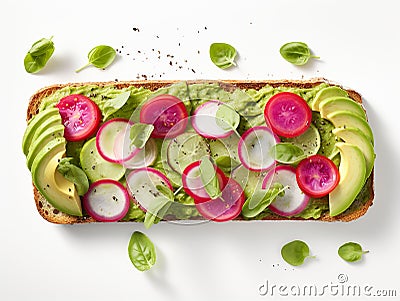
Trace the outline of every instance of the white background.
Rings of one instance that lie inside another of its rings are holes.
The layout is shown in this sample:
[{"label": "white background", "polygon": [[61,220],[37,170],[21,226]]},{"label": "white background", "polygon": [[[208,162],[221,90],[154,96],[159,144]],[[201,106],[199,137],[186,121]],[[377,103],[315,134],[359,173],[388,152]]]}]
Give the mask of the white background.
[{"label": "white background", "polygon": [[[122,300],[202,300],[254,300],[271,299],[271,291],[265,296],[259,296],[259,287],[268,280],[269,285],[318,285],[322,291],[323,285],[338,284],[338,274],[348,275],[346,285],[373,286],[372,294],[379,289],[395,289],[400,299],[399,269],[400,236],[399,163],[399,67],[400,23],[398,1],[248,1],[235,2],[199,1],[85,1],[3,0],[0,13],[1,47],[1,161],[0,300]],[[376,199],[367,215],[352,223],[286,222],[236,222],[184,226],[162,223],[147,230],[137,224],[99,224],[68,226],[53,225],[43,220],[36,211],[32,195],[31,180],[21,149],[21,140],[25,126],[25,116],[29,97],[39,88],[56,83],[119,80],[133,80],[139,74],[165,79],[294,79],[324,77],[359,91],[363,96],[375,137],[377,158],[375,172]],[[128,257],[127,247],[130,236],[136,229],[145,232],[156,245],[158,258],[156,266],[148,272],[142,273],[134,269]],[[23,67],[23,59],[31,44],[40,38],[53,36],[56,50],[46,68],[36,75],[27,74]],[[77,74],[73,71],[85,63],[88,50],[99,44],[108,44],[122,51],[115,63],[105,71],[90,67]],[[279,54],[280,45],[290,41],[305,41],[321,59],[297,68],[283,60]],[[209,61],[208,49],[211,42],[227,42],[235,46],[239,52],[238,67],[228,71],[220,70]],[[307,241],[315,258],[298,268],[289,267],[280,257],[280,249],[283,244],[294,239]],[[337,257],[337,248],[346,241],[357,241],[370,252],[361,263],[349,264]],[[290,296],[280,296],[275,287],[272,298],[290,300],[291,290],[283,291]],[[326,289],[325,296],[314,299],[351,300],[333,296]],[[156,57],[160,49],[161,59]]]}]

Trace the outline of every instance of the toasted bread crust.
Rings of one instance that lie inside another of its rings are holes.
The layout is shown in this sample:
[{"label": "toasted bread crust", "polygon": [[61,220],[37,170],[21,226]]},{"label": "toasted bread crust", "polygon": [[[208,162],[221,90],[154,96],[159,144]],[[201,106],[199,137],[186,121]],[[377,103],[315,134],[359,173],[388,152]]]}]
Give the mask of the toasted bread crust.
[{"label": "toasted bread crust", "polygon": [[[59,84],[45,87],[37,91],[30,99],[27,111],[27,121],[36,115],[42,99],[58,90],[67,86],[81,86],[93,84],[99,86],[114,86],[121,89],[129,86],[142,87],[154,91],[158,89],[172,84],[178,82],[174,80],[161,80],[159,81],[135,81],[113,82],[93,82],[77,83]],[[280,86],[303,88],[311,88],[322,83],[327,83],[330,85],[338,85],[321,78],[306,80],[221,80],[217,82],[233,85],[239,88],[244,89],[259,89],[268,84],[275,87]],[[58,224],[64,224],[87,223],[96,222],[92,217],[78,217],[69,215],[61,212],[53,207],[40,193],[33,184],[34,197],[37,209],[40,215],[47,221]],[[373,171],[368,186],[370,198],[358,208],[350,212],[345,212],[337,216],[333,217],[328,214],[323,215],[317,220],[326,222],[339,221],[346,222],[357,219],[366,213],[369,207],[373,205],[374,196]],[[362,98],[360,94],[353,90],[340,87],[348,92],[349,96],[358,103],[362,103]],[[287,218],[276,215],[270,215],[263,220],[289,220]],[[301,218],[290,218],[290,220],[306,220]],[[242,220],[240,217],[236,220]]]}]

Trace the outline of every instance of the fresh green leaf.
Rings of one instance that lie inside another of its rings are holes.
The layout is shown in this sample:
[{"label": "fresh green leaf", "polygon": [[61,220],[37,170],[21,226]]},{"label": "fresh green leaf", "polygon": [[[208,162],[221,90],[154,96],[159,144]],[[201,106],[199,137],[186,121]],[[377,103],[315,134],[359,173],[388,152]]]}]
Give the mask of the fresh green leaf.
[{"label": "fresh green leaf", "polygon": [[156,262],[156,253],[154,245],[150,239],[146,235],[139,231],[135,231],[132,235],[130,239],[128,247],[128,251],[129,257],[133,265],[140,271],[145,271],[150,269]]},{"label": "fresh green leaf", "polygon": [[307,157],[304,153],[303,149],[293,144],[286,142],[282,142],[284,143],[278,143],[271,148],[271,151],[275,156],[276,161],[283,164],[294,164],[299,162],[305,158]]},{"label": "fresh green leaf", "polygon": [[235,61],[234,61],[237,54],[236,49],[232,46],[228,44],[224,43],[214,43],[210,45],[210,47],[209,52],[211,61],[218,67],[222,69],[226,69],[232,66],[236,66],[236,65]]},{"label": "fresh green leaf", "polygon": [[219,185],[218,179],[216,174],[216,170],[214,165],[208,157],[203,157],[202,159],[199,167],[200,171],[200,177],[205,189],[209,196],[213,199],[217,198],[221,196],[221,191]]},{"label": "fresh green leaf", "polygon": [[47,39],[44,38],[39,40],[33,44],[31,48],[26,55],[24,59],[24,64],[25,70],[29,73],[35,73],[43,69],[54,52],[55,48],[51,38]]},{"label": "fresh green leaf", "polygon": [[231,130],[231,129],[235,130],[238,126],[240,122],[240,116],[237,112],[227,105],[223,104],[218,107],[216,114],[216,121],[219,127],[220,127],[225,130]]},{"label": "fresh green leaf", "polygon": [[147,209],[144,221],[144,226],[148,229],[154,224],[161,220],[167,212],[171,205],[174,200],[174,194],[172,190],[163,185],[156,185],[156,189],[163,195],[160,197],[156,197]]},{"label": "fresh green leaf", "polygon": [[109,66],[114,60],[116,56],[116,52],[115,49],[109,46],[105,45],[101,45],[94,47],[88,54],[88,63],[75,71],[77,73],[89,66],[92,65],[98,68],[105,68]]},{"label": "fresh green leaf", "polygon": [[361,260],[364,253],[365,254],[369,252],[370,251],[366,251],[362,250],[362,248],[360,244],[353,242],[348,242],[339,247],[338,251],[338,255],[344,260],[349,262],[353,262]]},{"label": "fresh green leaf", "polygon": [[157,190],[165,196],[168,200],[173,201],[174,201],[174,194],[172,190],[167,187],[163,185],[156,185]]},{"label": "fresh green leaf", "polygon": [[61,159],[58,166],[57,167],[57,171],[61,173],[66,179],[75,184],[77,191],[80,196],[84,195],[88,190],[89,188],[89,182],[86,173],[80,168],[72,164],[71,162],[74,158],[67,157]]},{"label": "fresh green leaf", "polygon": [[284,186],[279,183],[275,183],[267,190],[262,190],[260,189],[255,191],[251,197],[247,199],[242,208],[242,215],[247,218],[251,218],[257,216],[267,208],[277,197],[281,197],[285,195],[285,190],[288,189],[288,186]]},{"label": "fresh green leaf", "polygon": [[125,105],[131,94],[130,91],[127,91],[117,95],[116,97],[109,99],[106,100],[103,106],[102,113],[103,111],[103,121],[104,121],[111,115],[118,111],[121,107]]},{"label": "fresh green leaf", "polygon": [[135,147],[140,149],[143,148],[150,137],[154,129],[154,127],[152,124],[136,123],[134,124],[133,124],[130,130],[130,133],[131,145],[134,145]]},{"label": "fresh green leaf", "polygon": [[299,240],[295,240],[293,241],[288,243],[283,246],[281,250],[281,255],[284,260],[291,265],[296,266],[302,265],[304,262],[305,258],[309,257],[310,256],[309,252],[309,248],[307,244],[304,242]]},{"label": "fresh green leaf", "polygon": [[280,53],[283,58],[289,62],[295,65],[303,65],[307,63],[310,58],[314,58],[318,59],[320,57],[312,55],[311,54],[309,47],[305,43],[301,42],[291,42],[283,45],[280,49]]},{"label": "fresh green leaf", "polygon": [[228,155],[221,155],[217,157],[216,156],[215,161],[216,165],[223,171],[229,173],[234,167],[239,165],[239,163]]}]

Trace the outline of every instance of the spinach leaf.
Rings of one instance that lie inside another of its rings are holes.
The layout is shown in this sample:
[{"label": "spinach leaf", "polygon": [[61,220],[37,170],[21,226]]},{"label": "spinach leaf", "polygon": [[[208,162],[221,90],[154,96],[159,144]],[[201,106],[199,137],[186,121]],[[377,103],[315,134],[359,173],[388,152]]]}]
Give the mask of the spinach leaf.
[{"label": "spinach leaf", "polygon": [[146,235],[139,231],[135,231],[132,235],[130,239],[128,247],[128,251],[129,257],[133,265],[140,271],[145,271],[150,269],[156,262],[156,253],[154,245],[150,239]]},{"label": "spinach leaf", "polygon": [[131,145],[134,145],[135,147],[140,149],[143,148],[150,137],[154,129],[154,127],[152,124],[136,123],[134,124],[133,124],[130,130],[130,133]]},{"label": "spinach leaf", "polygon": [[307,157],[304,153],[303,149],[293,144],[286,142],[282,142],[284,143],[278,143],[271,148],[271,151],[275,156],[276,161],[283,164],[294,164],[299,162],[305,158]]},{"label": "spinach leaf", "polygon": [[203,157],[200,164],[199,169],[200,167],[200,177],[205,189],[209,196],[213,199],[217,198],[221,196],[221,191],[219,185],[219,184],[214,165],[208,157]]},{"label": "spinach leaf", "polygon": [[237,54],[236,49],[232,46],[228,44],[224,43],[214,43],[210,45],[210,47],[209,52],[211,61],[218,67],[222,69],[226,69],[232,66],[236,66],[236,65],[235,61],[234,61]]},{"label": "spinach leaf", "polygon": [[109,66],[114,60],[116,56],[116,52],[115,49],[109,46],[105,45],[101,45],[94,47],[88,54],[88,63],[80,68],[78,68],[75,72],[79,72],[85,68],[91,65],[92,65],[98,68],[105,68]]},{"label": "spinach leaf", "polygon": [[290,42],[285,44],[280,48],[280,53],[283,58],[289,62],[295,65],[303,65],[307,63],[310,58],[314,58],[318,59],[320,57],[312,55],[311,54],[309,47],[305,43],[301,42]]},{"label": "spinach leaf", "polygon": [[338,251],[338,255],[344,260],[349,262],[353,262],[361,260],[364,253],[365,254],[369,252],[370,251],[366,251],[362,250],[362,248],[360,244],[353,242],[348,242],[339,247]]},{"label": "spinach leaf", "polygon": [[129,98],[132,92],[128,91],[117,95],[116,97],[109,99],[106,100],[103,106],[103,111],[102,109],[103,115],[103,121],[105,121],[108,117],[116,112],[126,103]]},{"label": "spinach leaf", "polygon": [[305,258],[310,257],[308,245],[304,242],[299,240],[295,240],[293,241],[288,243],[283,246],[281,250],[281,255],[284,260],[291,265],[296,266],[302,265],[304,262]]},{"label": "spinach leaf", "polygon": [[281,183],[275,183],[267,190],[256,190],[251,197],[247,199],[242,208],[242,215],[247,218],[251,218],[257,216],[267,208],[277,197],[281,197],[285,195],[285,190],[288,189],[288,185],[284,187]]},{"label": "spinach leaf", "polygon": [[235,130],[238,126],[240,122],[240,116],[237,112],[227,105],[223,104],[218,107],[216,114],[216,121],[219,127],[220,127],[225,130],[229,130],[231,129]]},{"label": "spinach leaf", "polygon": [[66,157],[61,159],[58,166],[57,167],[57,171],[61,173],[66,179],[75,184],[75,186],[79,195],[82,196],[88,191],[89,187],[89,182],[86,173],[80,168],[72,164],[71,162],[74,158],[70,157]]},{"label": "spinach leaf", "polygon": [[43,38],[35,42],[24,58],[24,64],[25,70],[29,73],[35,73],[43,69],[54,52],[55,48],[51,37],[50,39]]}]

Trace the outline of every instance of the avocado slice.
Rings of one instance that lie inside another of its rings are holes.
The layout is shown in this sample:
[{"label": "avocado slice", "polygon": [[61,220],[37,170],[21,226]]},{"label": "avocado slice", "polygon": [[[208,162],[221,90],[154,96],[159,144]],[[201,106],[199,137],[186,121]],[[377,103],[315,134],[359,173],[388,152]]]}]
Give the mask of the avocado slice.
[{"label": "avocado slice", "polygon": [[366,180],[370,175],[373,168],[375,157],[374,148],[372,144],[366,135],[360,130],[357,128],[346,127],[348,128],[338,128],[333,130],[333,133],[338,137],[348,143],[356,145],[359,147],[363,154],[366,162]]},{"label": "avocado slice", "polygon": [[313,111],[319,111],[319,104],[326,99],[333,97],[347,97],[348,93],[344,90],[339,87],[335,86],[331,86],[322,89],[319,91],[317,93],[311,104],[311,107]]},{"label": "avocado slice", "polygon": [[333,191],[329,195],[329,208],[331,216],[336,216],[348,209],[355,199],[361,190],[365,182],[366,176],[366,162],[363,154],[359,147],[349,143],[340,142],[335,144],[339,150],[341,157],[341,161],[339,167],[340,180],[339,183]]},{"label": "avocado slice", "polygon": [[36,187],[49,203],[59,210],[65,213],[76,216],[82,216],[82,212],[81,201],[75,187],[74,183],[70,182],[57,171],[57,167],[59,162],[65,153],[65,148],[66,142],[64,138],[60,139],[52,140],[45,145],[37,155],[34,160],[31,167],[33,181]]},{"label": "avocado slice", "polygon": [[337,128],[343,127],[344,128],[351,127],[360,129],[369,139],[373,145],[374,140],[372,131],[367,121],[360,117],[356,114],[352,112],[342,111],[337,111],[332,113],[328,114],[327,119],[332,122],[336,129]]},{"label": "avocado slice", "polygon": [[47,130],[53,127],[58,125],[62,125],[61,115],[56,115],[54,116],[52,116],[42,122],[37,128],[32,138],[32,140],[31,144],[35,142],[41,134],[42,134]]},{"label": "avocado slice", "polygon": [[24,134],[22,141],[22,145],[23,153],[28,156],[29,148],[30,146],[34,135],[37,129],[42,123],[45,120],[53,116],[58,115],[59,115],[59,110],[56,108],[49,108],[45,110],[40,112],[32,118],[29,122]]},{"label": "avocado slice", "polygon": [[351,99],[347,97],[334,97],[326,99],[320,103],[319,108],[320,113],[323,118],[327,119],[327,116],[331,113],[339,111],[345,111],[352,112],[357,115],[366,120],[367,119],[366,114],[362,106]]},{"label": "avocado slice", "polygon": [[63,138],[64,130],[64,126],[61,124],[51,127],[42,133],[38,138],[33,141],[29,149],[29,151],[27,157],[27,165],[30,171],[33,162],[35,158],[42,148],[43,149],[51,140],[56,139],[65,139]]}]

